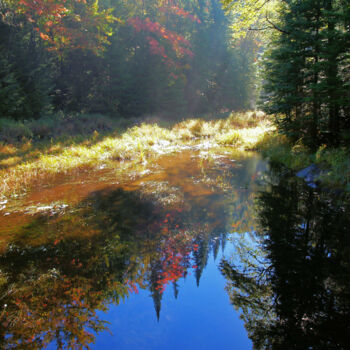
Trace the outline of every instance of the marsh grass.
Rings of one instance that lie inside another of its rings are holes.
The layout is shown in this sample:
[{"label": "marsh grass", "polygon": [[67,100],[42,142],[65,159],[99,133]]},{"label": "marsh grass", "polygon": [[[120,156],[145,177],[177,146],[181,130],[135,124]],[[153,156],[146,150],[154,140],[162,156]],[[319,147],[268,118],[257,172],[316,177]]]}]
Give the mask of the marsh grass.
[{"label": "marsh grass", "polygon": [[[57,137],[48,139],[38,142],[25,138],[20,142],[12,144],[2,142],[0,146],[1,153],[0,160],[0,196],[6,196],[17,195],[24,192],[36,183],[47,181],[59,174],[65,174],[86,169],[93,169],[101,166],[108,167],[122,167],[127,162],[129,167],[132,164],[146,163],[151,158],[167,152],[175,152],[185,146],[192,146],[199,143],[201,139],[209,139],[213,147],[220,145],[231,146],[247,149],[254,148],[256,141],[272,128],[270,122],[262,114],[252,113],[233,113],[226,119],[207,120],[197,119],[191,119],[179,122],[169,127],[161,127],[157,124],[151,124],[143,123],[130,127],[123,132],[121,126],[116,126],[108,132],[101,133],[89,126],[83,126],[88,130],[87,135],[74,134],[70,136],[65,135],[60,131]],[[100,131],[106,124],[106,118],[102,121],[94,120],[92,125],[96,126],[100,125]],[[87,123],[87,118],[81,118],[82,123]],[[80,126],[74,129],[79,130]]]},{"label": "marsh grass", "polygon": [[350,192],[350,155],[349,150],[344,148],[332,149],[328,149],[325,147],[320,147],[320,148],[315,155],[315,160],[317,164],[323,165],[324,168],[329,169],[327,173],[323,174],[320,180],[326,184],[331,186],[333,185],[344,186],[347,191]]},{"label": "marsh grass", "polygon": [[342,148],[328,148],[325,146],[321,146],[316,153],[311,153],[306,147],[299,143],[293,145],[286,137],[275,132],[276,133],[265,133],[255,145],[257,150],[261,151],[263,155],[273,162],[280,163],[296,171],[307,167],[312,164],[316,164],[323,170],[322,174],[318,180],[328,187],[345,189],[350,192],[350,155],[349,150]]}]

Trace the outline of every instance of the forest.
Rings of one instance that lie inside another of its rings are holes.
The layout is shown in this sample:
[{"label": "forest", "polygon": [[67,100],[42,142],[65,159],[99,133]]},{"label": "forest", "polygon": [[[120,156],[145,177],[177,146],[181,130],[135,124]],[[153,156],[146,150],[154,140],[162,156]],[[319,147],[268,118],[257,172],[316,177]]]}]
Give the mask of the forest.
[{"label": "forest", "polygon": [[[188,1],[168,0],[135,1],[45,0],[3,0],[0,5],[0,130],[2,178],[8,177],[9,169],[33,158],[29,153],[50,153],[45,143],[78,136],[88,140],[99,134],[109,134],[119,128],[123,130],[143,122],[157,123],[168,128],[176,122],[196,118],[197,128],[202,129],[202,119],[240,119],[226,129],[242,129],[242,115],[235,117],[233,113],[262,110],[275,129],[273,135],[269,127],[258,134],[254,147],[268,156],[293,168],[299,168],[314,162],[325,164],[331,172],[328,181],[343,186],[349,182],[349,164],[347,158],[350,136],[349,105],[349,0],[268,1],[192,0]],[[246,125],[257,124],[261,122],[250,114]],[[74,145],[77,140],[65,141],[64,148]],[[231,136],[229,142],[234,144],[241,135]],[[196,128],[191,124],[185,128]]]},{"label": "forest", "polygon": [[349,279],[350,106],[350,0],[0,0],[0,349],[81,349],[85,348],[152,349],[225,349],[235,347],[249,349],[347,349],[349,326]]},{"label": "forest", "polygon": [[1,117],[19,120],[34,119],[61,111],[65,114],[74,113],[95,113],[108,115],[114,118],[127,118],[158,114],[199,115],[213,111],[249,109],[254,98],[254,41],[248,38],[235,47],[229,44],[229,20],[224,14],[219,1],[59,1],[1,1]]}]

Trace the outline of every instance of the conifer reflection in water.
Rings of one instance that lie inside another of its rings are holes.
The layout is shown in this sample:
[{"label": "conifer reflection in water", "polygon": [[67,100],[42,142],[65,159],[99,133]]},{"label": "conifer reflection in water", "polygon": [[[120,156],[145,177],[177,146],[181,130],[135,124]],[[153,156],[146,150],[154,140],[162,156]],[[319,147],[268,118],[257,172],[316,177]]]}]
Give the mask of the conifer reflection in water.
[{"label": "conifer reflection in water", "polygon": [[260,228],[256,234],[256,240],[260,248],[260,256],[248,254],[252,245],[247,244],[243,260],[238,263],[236,257],[222,262],[221,268],[228,281],[227,290],[234,306],[241,309],[246,328],[257,349],[348,349],[350,325],[350,266],[349,262],[350,242],[349,228],[350,224],[350,202],[348,196],[310,188],[302,181],[293,177],[284,169],[276,169],[270,173],[271,184],[269,190],[262,192],[258,198]]},{"label": "conifer reflection in water", "polygon": [[[178,292],[177,280],[187,274],[189,269],[195,269],[195,275],[198,285],[211,249],[216,255],[220,246],[224,246],[227,232],[233,225],[237,231],[254,224],[250,221],[253,197],[249,182],[256,176],[258,161],[249,161],[250,166],[244,166],[222,172],[219,165],[215,168],[199,166],[198,158],[187,157],[183,166],[187,168],[185,186],[181,188],[177,173],[167,169],[169,189],[175,185],[183,191],[182,202],[175,201],[166,205],[153,196],[134,184],[126,190],[107,187],[91,194],[74,207],[54,214],[39,213],[19,228],[15,228],[4,252],[0,257],[1,273],[1,340],[5,348],[26,347],[41,348],[54,341],[60,347],[79,348],[92,342],[96,333],[108,326],[98,316],[98,310],[106,310],[111,303],[117,303],[140,288],[149,290],[154,302],[156,313],[159,318],[163,292],[167,284],[173,284],[175,296]],[[228,187],[234,187],[233,191],[228,191]],[[176,162],[177,171],[180,165]],[[238,217],[233,219],[232,213]]]}]

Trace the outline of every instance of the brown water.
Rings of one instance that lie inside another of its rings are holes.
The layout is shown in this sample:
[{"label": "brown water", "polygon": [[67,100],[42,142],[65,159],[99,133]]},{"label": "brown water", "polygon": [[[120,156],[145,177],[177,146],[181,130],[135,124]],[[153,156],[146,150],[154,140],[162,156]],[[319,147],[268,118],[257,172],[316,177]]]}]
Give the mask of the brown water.
[{"label": "brown water", "polygon": [[[116,163],[116,170],[100,170],[59,177],[51,184],[40,184],[25,197],[6,203],[0,214],[0,257],[1,319],[2,329],[0,337],[7,348],[19,346],[36,348],[65,346],[69,348],[77,348],[90,343],[97,336],[97,344],[106,337],[104,321],[110,318],[100,316],[99,310],[107,310],[137,292],[147,291],[155,307],[151,319],[159,319],[162,299],[164,304],[168,288],[179,288],[182,279],[191,271],[198,286],[204,270],[208,265],[209,254],[220,255],[219,248],[225,246],[229,232],[246,232],[255,230],[254,196],[267,164],[253,154],[237,153],[228,148],[214,154],[207,151],[187,150],[175,154],[162,156],[148,164],[140,164],[126,172],[120,172]],[[123,348],[122,339],[129,343],[133,337],[124,330],[122,338],[113,338],[119,348]],[[222,287],[218,299],[225,302],[225,310],[232,310]],[[145,342],[140,348],[158,349],[163,346]],[[219,279],[224,282],[216,266],[212,280]],[[251,346],[243,328],[240,337]],[[181,320],[178,327],[182,328],[186,321]]]},{"label": "brown water", "polygon": [[5,349],[78,348],[137,350],[220,349],[251,349],[254,342],[255,348],[298,349],[348,349],[348,336],[350,329],[350,234],[350,203],[348,194],[310,187],[288,170],[275,165],[270,167],[255,154],[238,153],[228,148],[213,151],[195,148],[160,157],[149,163],[123,167],[116,163],[115,169],[102,169],[58,178],[50,184],[39,184],[25,197],[1,204],[0,223],[0,347]]}]

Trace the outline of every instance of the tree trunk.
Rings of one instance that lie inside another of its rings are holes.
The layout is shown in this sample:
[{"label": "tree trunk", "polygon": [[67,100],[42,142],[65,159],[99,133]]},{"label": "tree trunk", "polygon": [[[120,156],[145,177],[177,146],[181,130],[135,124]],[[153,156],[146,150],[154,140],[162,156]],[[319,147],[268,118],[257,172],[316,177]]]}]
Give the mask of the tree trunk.
[{"label": "tree trunk", "polygon": [[329,112],[329,124],[330,138],[331,145],[335,146],[339,146],[339,131],[340,127],[339,122],[339,105],[337,101],[337,90],[338,80],[337,76],[338,72],[338,64],[337,62],[338,56],[336,48],[334,46],[334,37],[335,25],[332,13],[331,12],[333,9],[333,0],[327,0],[326,7],[327,12],[328,10],[328,35],[328,46],[327,51],[328,59],[326,73],[327,87],[328,91],[327,91],[329,100],[328,104]]}]

